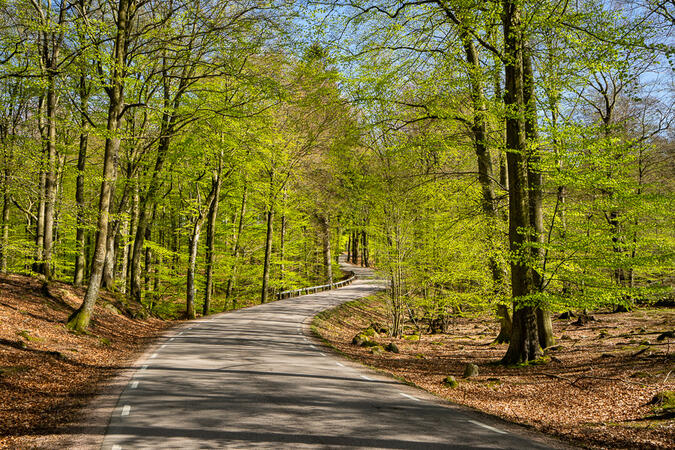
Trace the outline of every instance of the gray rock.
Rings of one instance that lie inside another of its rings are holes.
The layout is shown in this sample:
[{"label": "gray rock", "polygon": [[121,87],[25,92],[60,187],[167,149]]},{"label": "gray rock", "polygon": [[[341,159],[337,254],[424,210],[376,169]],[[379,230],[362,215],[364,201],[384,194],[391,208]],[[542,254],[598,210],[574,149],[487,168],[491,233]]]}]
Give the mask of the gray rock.
[{"label": "gray rock", "polygon": [[456,388],[458,385],[458,381],[453,377],[455,376],[448,376],[444,378],[443,382],[446,386],[452,388]]},{"label": "gray rock", "polygon": [[385,349],[389,352],[395,353],[399,353],[399,349],[395,343],[394,342],[390,342],[386,347]]},{"label": "gray rock", "polygon": [[464,378],[468,378],[470,377],[477,376],[479,373],[478,366],[470,363],[465,366],[465,369],[463,375]]}]

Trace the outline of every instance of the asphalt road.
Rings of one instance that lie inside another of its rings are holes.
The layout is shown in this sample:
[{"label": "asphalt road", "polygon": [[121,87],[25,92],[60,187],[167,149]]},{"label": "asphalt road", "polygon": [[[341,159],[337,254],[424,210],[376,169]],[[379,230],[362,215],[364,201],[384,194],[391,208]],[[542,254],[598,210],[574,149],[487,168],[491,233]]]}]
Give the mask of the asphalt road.
[{"label": "asphalt road", "polygon": [[138,364],[138,369],[121,395],[110,422],[103,444],[103,449],[156,448],[419,448],[561,448],[560,444],[520,428],[439,400],[428,394],[341,358],[310,337],[309,322],[316,313],[346,301],[369,295],[383,287],[375,280],[361,280],[341,289],[271,303],[192,322],[158,345],[154,352]]}]

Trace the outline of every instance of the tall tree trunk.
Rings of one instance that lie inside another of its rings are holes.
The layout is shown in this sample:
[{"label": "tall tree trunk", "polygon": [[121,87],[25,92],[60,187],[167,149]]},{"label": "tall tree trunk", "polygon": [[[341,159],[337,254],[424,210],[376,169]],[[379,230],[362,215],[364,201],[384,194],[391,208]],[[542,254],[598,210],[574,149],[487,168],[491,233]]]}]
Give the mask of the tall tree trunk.
[{"label": "tall tree trunk", "polygon": [[189,241],[189,256],[186,288],[187,292],[186,299],[186,319],[192,319],[196,318],[194,304],[196,294],[195,277],[198,246],[201,230],[202,222],[201,218],[194,223],[192,232]]},{"label": "tall tree trunk", "polygon": [[359,243],[359,239],[358,230],[357,232],[356,230],[352,232],[352,255],[351,262],[354,264],[358,264]]},{"label": "tall tree trunk", "polygon": [[269,279],[271,260],[271,256],[273,236],[274,205],[271,201],[266,215],[267,225],[267,229],[265,245],[265,251],[263,271],[261,294],[261,303],[265,303],[268,299]]},{"label": "tall tree trunk", "polygon": [[353,248],[354,246],[353,238],[354,234],[351,230],[348,235],[348,243],[347,260],[348,262],[352,262],[352,256],[354,252]]},{"label": "tall tree trunk", "polygon": [[[286,232],[287,224],[286,209],[287,193],[285,187],[283,191],[282,202],[281,214],[280,223],[280,236],[279,255],[279,259],[280,263],[279,266],[280,270],[279,277],[280,286],[283,286],[285,269],[286,269],[284,260],[285,258],[285,250]],[[280,290],[284,290],[282,287]]]},{"label": "tall tree trunk", "polygon": [[[198,254],[198,248],[202,225],[206,217],[200,203],[199,189],[197,192],[198,214],[194,222],[192,232],[189,241],[188,249],[189,253],[187,277],[186,290],[186,316],[189,320],[196,318],[195,310],[196,286],[195,282],[196,268],[196,262]],[[206,200],[206,205],[210,205],[215,200],[216,186],[212,185],[210,192]]]},{"label": "tall tree trunk", "polygon": [[[124,243],[122,250],[122,255],[120,259],[121,265],[119,272],[119,288],[121,293],[126,293],[127,280],[128,268],[129,246],[127,243]],[[121,234],[124,238],[126,240],[129,235],[130,220],[129,218],[125,218],[122,225]]]},{"label": "tall tree trunk", "polygon": [[54,75],[50,68],[49,70],[46,108],[47,112],[47,169],[45,173],[45,194],[43,244],[43,258],[42,273],[50,280],[52,276],[52,256],[54,240],[54,229],[55,207],[57,190],[56,181],[57,162],[56,139],[56,95]]},{"label": "tall tree trunk", "polygon": [[85,172],[88,144],[88,132],[86,128],[88,125],[84,112],[86,107],[86,97],[83,93],[84,75],[80,80],[80,101],[83,112],[81,119],[81,127],[78,157],[76,187],[76,198],[77,218],[76,239],[77,253],[75,263],[74,277],[73,281],[76,286],[82,285],[84,278],[86,256],[85,251],[85,192]]},{"label": "tall tree trunk", "polygon": [[[139,180],[138,175],[136,172],[134,175],[131,215],[129,223],[129,236],[135,236],[138,224],[139,210],[139,205],[140,201],[139,196],[139,185],[138,187]],[[126,249],[127,258],[125,278],[126,282],[126,288],[125,292],[129,293],[131,288],[131,271],[133,247],[134,243],[135,242],[131,241],[126,245],[127,251]],[[127,173],[131,174],[131,168],[128,168]]]},{"label": "tall tree trunk", "polygon": [[[543,291],[543,275],[539,272],[543,257],[543,247],[542,249],[544,231],[543,216],[543,186],[540,155],[535,92],[534,87],[534,75],[531,59],[531,49],[526,45],[523,54],[523,61],[524,99],[526,106],[525,128],[529,151],[527,166],[527,173],[529,193],[528,198],[528,210],[532,235],[530,241],[536,244],[531,249],[533,259],[536,263],[537,269],[533,270],[533,281],[537,291]],[[546,348],[554,345],[554,340],[551,316],[545,305],[539,305],[536,310],[538,335],[540,348]],[[527,40],[523,39],[524,45]]]},{"label": "tall tree trunk", "polygon": [[7,273],[8,267],[9,230],[9,213],[10,207],[9,184],[9,172],[6,167],[3,172],[3,195],[2,218],[2,241],[0,244],[0,273]]},{"label": "tall tree trunk", "polygon": [[[146,246],[144,250],[144,260],[143,281],[143,285],[144,291],[146,296],[150,294],[151,290],[150,284],[150,280],[152,271],[152,251],[150,246]],[[152,240],[152,228],[148,226],[144,237],[144,241],[148,242]],[[154,219],[154,211],[151,217],[150,224]]]},{"label": "tall tree trunk", "polygon": [[367,234],[365,230],[361,230],[362,252],[362,266],[367,267],[369,267],[369,256],[368,251],[369,253]]},{"label": "tall tree trunk", "polygon": [[[88,129],[89,123],[87,119],[90,90],[87,83],[87,71],[86,64],[83,63],[79,68],[80,72],[78,87],[78,91],[80,114],[80,132],[78,156],[75,199],[76,201],[76,234],[75,239],[77,251],[73,277],[73,284],[80,287],[84,281],[86,259],[85,248],[85,201],[84,197],[85,183],[84,183],[89,134]],[[89,0],[80,0],[78,6],[78,11],[82,18],[86,18],[89,4]],[[85,37],[79,34],[78,39],[80,49],[85,46]]]},{"label": "tall tree trunk", "polygon": [[[506,120],[506,140],[509,188],[509,232],[510,250],[514,256],[520,254],[527,246],[530,234],[522,232],[530,227],[526,161],[525,110],[523,79],[523,36],[521,30],[521,13],[517,1],[503,0],[503,22],[505,46],[505,80],[506,84],[505,105],[509,113]],[[511,267],[512,294],[514,305],[512,334],[508,349],[502,361],[506,364],[515,364],[537,359],[541,354],[539,343],[535,308],[520,299],[531,294],[536,290],[532,270],[522,258],[512,258]]]},{"label": "tall tree trunk", "polygon": [[267,215],[267,229],[265,245],[265,251],[262,282],[261,291],[261,303],[265,303],[268,298],[269,280],[270,276],[273,236],[273,227],[275,203],[274,189],[275,173],[273,168],[269,174],[269,201]]},{"label": "tall tree trunk", "polygon": [[[56,80],[60,52],[64,34],[56,25],[62,25],[65,19],[66,2],[62,0],[57,4],[50,3],[47,11],[42,11],[42,3],[33,3],[40,18],[43,28],[39,45],[41,70],[46,84],[46,152],[46,165],[44,189],[43,193],[44,199],[43,236],[42,242],[43,246],[40,269],[47,279],[52,279],[52,257],[54,241],[55,207],[57,192],[57,182],[56,115],[57,103]],[[59,13],[55,21],[51,13],[55,9]]]},{"label": "tall tree trunk", "polygon": [[[478,53],[473,42],[467,31],[463,28],[460,34],[469,66],[469,76],[471,84],[471,95],[473,107],[473,116],[472,131],[474,142],[474,148],[477,159],[477,164],[482,194],[481,199],[481,207],[488,221],[486,233],[491,249],[488,264],[491,272],[495,296],[499,297],[506,275],[506,271],[496,255],[498,251],[499,244],[495,241],[495,232],[494,227],[499,219],[494,191],[492,160],[487,140],[486,108],[483,84],[481,80],[482,69],[480,65]],[[500,323],[500,331],[496,339],[497,343],[505,343],[509,341],[512,330],[511,316],[506,305],[498,304],[497,313]]]},{"label": "tall tree trunk", "polygon": [[116,23],[117,27],[114,49],[114,67],[111,72],[111,86],[106,89],[110,99],[107,124],[107,137],[105,143],[103,166],[103,179],[101,186],[99,201],[99,214],[97,226],[96,239],[91,274],[86,293],[82,304],[68,319],[68,328],[81,332],[85,331],[88,327],[93,309],[98,298],[105,260],[112,188],[116,180],[116,174],[117,157],[120,146],[120,138],[117,132],[123,115],[125,98],[124,93],[124,81],[126,58],[127,38],[129,34],[130,22],[133,16],[137,0],[120,0],[118,4],[117,19]]},{"label": "tall tree trunk", "polygon": [[[35,241],[35,260],[32,266],[32,270],[37,273],[44,274],[44,262],[43,258],[44,252],[44,233],[45,211],[45,195],[46,177],[45,166],[46,150],[45,146],[40,164],[39,177],[39,186],[38,188],[39,196],[37,208],[37,213]],[[45,99],[42,95],[38,102],[38,109],[40,113],[39,123],[40,133],[44,139],[46,132],[46,126],[44,122],[45,110]]]},{"label": "tall tree trunk", "polygon": [[[248,187],[245,182],[243,189],[241,204],[239,212],[237,231],[237,236],[236,234],[232,254],[233,260],[226,288],[226,300],[229,301],[232,295],[238,267],[238,261],[240,250],[240,245],[244,224],[247,205],[247,199]],[[236,298],[233,302],[233,308],[236,307]]]},{"label": "tall tree trunk", "polygon": [[1,218],[2,222],[2,236],[0,244],[0,273],[7,273],[8,267],[9,239],[9,213],[11,200],[9,191],[10,173],[9,165],[12,158],[8,155],[8,131],[7,127],[0,123],[0,142],[3,148],[3,159],[4,165],[2,173],[2,193],[3,193]]},{"label": "tall tree trunk", "polygon": [[328,220],[324,217],[320,215],[319,220],[321,227],[322,236],[323,256],[324,274],[328,284],[332,284],[333,282],[332,264],[331,249],[331,235]]},{"label": "tall tree trunk", "polygon": [[[106,237],[106,253],[101,283],[101,288],[108,290],[112,290],[115,288],[114,283],[114,273],[116,257],[116,247],[115,249],[116,233],[115,220],[109,220],[108,231]],[[115,186],[113,185],[110,192],[111,202],[111,210],[114,203],[114,198]],[[114,210],[109,213],[114,215]]]},{"label": "tall tree trunk", "polygon": [[205,263],[206,267],[206,279],[204,296],[203,315],[205,316],[210,313],[211,301],[213,293],[213,269],[215,257],[215,243],[216,223],[220,198],[220,194],[222,182],[222,162],[219,160],[218,168],[213,177],[212,184],[212,188],[215,192],[212,200],[209,206],[207,224],[206,253]]}]

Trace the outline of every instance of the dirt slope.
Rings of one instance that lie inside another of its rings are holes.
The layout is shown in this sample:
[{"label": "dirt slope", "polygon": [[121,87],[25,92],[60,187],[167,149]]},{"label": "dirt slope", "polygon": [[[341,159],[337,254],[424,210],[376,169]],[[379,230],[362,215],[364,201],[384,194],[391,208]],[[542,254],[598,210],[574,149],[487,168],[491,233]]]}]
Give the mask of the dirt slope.
[{"label": "dirt slope", "polygon": [[143,309],[124,304],[120,299],[104,293],[96,308],[90,334],[78,335],[69,332],[64,325],[68,316],[80,304],[84,291],[63,283],[54,282],[48,285],[34,278],[18,275],[0,276],[0,448],[57,447],[64,430],[81,419],[81,409],[96,393],[101,382],[112,377],[135,360],[146,344],[170,324],[155,318],[141,318]]}]

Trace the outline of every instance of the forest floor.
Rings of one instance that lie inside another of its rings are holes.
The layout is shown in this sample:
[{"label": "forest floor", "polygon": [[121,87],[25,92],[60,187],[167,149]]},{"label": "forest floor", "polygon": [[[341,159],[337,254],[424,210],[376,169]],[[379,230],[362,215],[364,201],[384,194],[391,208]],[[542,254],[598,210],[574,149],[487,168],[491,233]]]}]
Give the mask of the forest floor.
[{"label": "forest floor", "polygon": [[120,298],[104,293],[96,307],[89,333],[79,335],[68,331],[64,324],[69,315],[80,303],[85,291],[64,283],[54,282],[47,284],[35,278],[18,275],[0,276],[0,448],[56,448],[68,428],[81,422],[84,406],[99,392],[104,383],[134,362],[148,344],[172,323],[153,318],[132,318],[143,314],[140,308],[127,304]]},{"label": "forest floor", "polygon": [[[656,340],[661,332],[672,330],[675,323],[675,308],[648,308],[626,313],[593,313],[596,320],[583,325],[574,325],[575,319],[553,321],[557,345],[547,352],[549,363],[524,367],[506,367],[498,364],[508,345],[492,344],[499,328],[492,317],[455,318],[446,334],[422,335],[418,341],[412,334],[396,340],[382,333],[372,339],[383,346],[394,342],[400,353],[374,351],[369,348],[352,344],[353,336],[374,324],[376,329],[389,321],[383,297],[375,297],[348,303],[317,316],[312,329],[327,343],[346,356],[403,379],[441,397],[559,437],[584,447],[599,448],[672,448],[675,441],[675,420],[672,415],[657,415],[651,401],[658,392],[675,390],[675,339]],[[461,378],[467,363],[476,364],[480,370],[477,376]],[[447,387],[442,380],[450,374],[460,383],[454,388]]]}]

